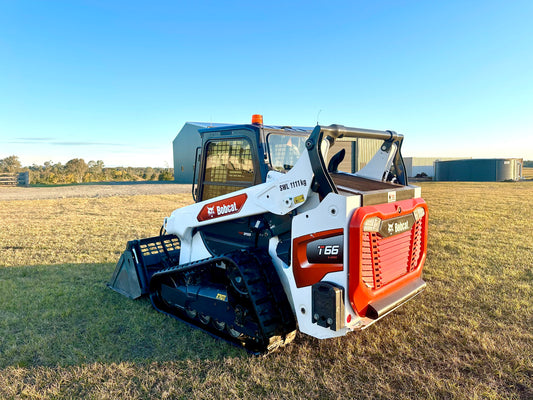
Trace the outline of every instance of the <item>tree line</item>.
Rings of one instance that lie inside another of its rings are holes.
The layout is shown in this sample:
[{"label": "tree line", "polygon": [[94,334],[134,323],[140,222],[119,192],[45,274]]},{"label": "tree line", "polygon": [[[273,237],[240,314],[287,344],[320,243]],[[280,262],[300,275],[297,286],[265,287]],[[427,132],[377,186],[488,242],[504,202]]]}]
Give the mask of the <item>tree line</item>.
[{"label": "tree line", "polygon": [[14,155],[0,160],[0,172],[5,172],[12,173],[29,171],[30,184],[61,184],[116,181],[173,181],[173,168],[131,167],[105,167],[104,162],[101,160],[86,162],[82,159],[77,158],[70,160],[65,164],[55,163],[48,161],[42,165],[22,166],[18,157]]}]

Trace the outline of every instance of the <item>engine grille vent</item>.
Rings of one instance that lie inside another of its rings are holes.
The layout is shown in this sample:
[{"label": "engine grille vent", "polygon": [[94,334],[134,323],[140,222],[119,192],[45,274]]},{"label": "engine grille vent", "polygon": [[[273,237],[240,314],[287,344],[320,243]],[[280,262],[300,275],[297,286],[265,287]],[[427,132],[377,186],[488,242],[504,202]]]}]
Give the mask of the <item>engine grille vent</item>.
[{"label": "engine grille vent", "polygon": [[417,268],[422,251],[422,230],[424,218],[417,221],[410,230],[396,235],[384,238],[377,232],[363,232],[362,257],[362,280],[365,285],[372,289],[378,289],[384,286],[398,278]]}]

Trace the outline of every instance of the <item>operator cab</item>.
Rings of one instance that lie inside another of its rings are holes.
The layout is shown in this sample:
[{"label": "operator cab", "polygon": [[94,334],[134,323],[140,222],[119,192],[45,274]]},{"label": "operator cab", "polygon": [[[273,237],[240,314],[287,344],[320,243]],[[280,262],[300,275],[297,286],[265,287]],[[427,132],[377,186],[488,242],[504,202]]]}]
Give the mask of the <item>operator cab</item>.
[{"label": "operator cab", "polygon": [[199,131],[202,139],[202,147],[197,149],[196,163],[194,167],[193,194],[196,202],[203,201],[265,182],[269,171],[275,171],[285,173],[292,168],[305,149],[305,142],[314,128],[278,126],[268,126],[257,123],[241,125],[232,125],[203,129]]}]

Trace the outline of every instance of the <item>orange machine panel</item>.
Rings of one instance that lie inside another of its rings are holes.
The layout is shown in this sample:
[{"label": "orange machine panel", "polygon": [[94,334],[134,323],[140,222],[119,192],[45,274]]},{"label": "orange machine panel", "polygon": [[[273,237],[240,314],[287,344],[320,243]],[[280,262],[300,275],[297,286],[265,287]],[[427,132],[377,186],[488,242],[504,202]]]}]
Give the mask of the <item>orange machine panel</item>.
[{"label": "orange machine panel", "polygon": [[293,241],[293,271],[297,287],[310,286],[320,281],[327,273],[341,271],[343,270],[344,235],[343,229],[334,229],[310,234],[295,238]]}]

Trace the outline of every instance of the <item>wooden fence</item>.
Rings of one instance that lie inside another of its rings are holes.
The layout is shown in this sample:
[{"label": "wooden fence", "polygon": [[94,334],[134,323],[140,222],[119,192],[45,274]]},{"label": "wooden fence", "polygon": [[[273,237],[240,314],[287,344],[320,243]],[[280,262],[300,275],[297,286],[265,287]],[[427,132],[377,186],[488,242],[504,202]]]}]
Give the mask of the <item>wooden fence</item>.
[{"label": "wooden fence", "polygon": [[20,173],[0,173],[0,186],[29,186],[29,172],[22,172]]}]

